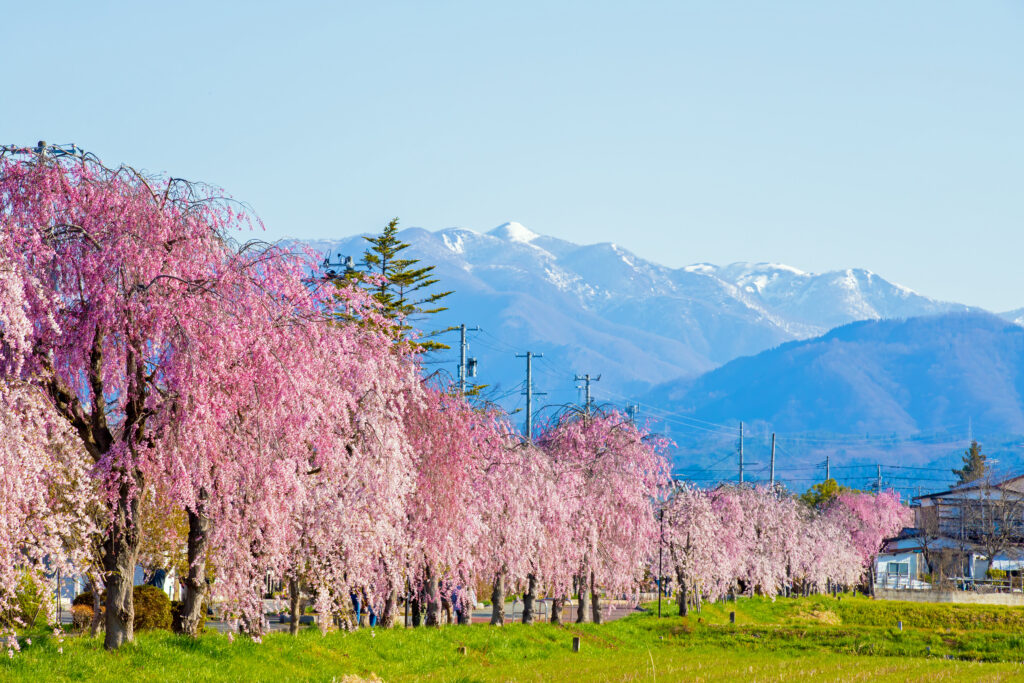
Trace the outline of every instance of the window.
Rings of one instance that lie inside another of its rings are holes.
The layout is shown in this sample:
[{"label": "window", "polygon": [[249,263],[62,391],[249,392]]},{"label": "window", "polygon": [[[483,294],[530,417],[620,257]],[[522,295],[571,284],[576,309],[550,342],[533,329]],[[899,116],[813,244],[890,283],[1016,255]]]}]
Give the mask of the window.
[{"label": "window", "polygon": [[894,576],[898,576],[909,577],[910,572],[909,569],[909,562],[888,562],[887,574]]}]

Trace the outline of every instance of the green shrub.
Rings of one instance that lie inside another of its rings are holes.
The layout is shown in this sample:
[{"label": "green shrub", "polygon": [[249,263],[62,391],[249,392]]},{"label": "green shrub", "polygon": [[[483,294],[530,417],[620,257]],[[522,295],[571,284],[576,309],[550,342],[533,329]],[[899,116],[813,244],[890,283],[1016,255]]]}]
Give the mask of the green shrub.
[{"label": "green shrub", "polygon": [[[75,597],[72,601],[72,606],[79,605],[84,605],[90,607],[90,610],[93,606],[93,596],[91,591],[84,591]],[[105,602],[106,594],[105,590],[101,595],[101,609],[103,609]]]},{"label": "green shrub", "polygon": [[92,607],[79,604],[73,604],[72,609],[72,625],[74,630],[81,631],[88,629],[91,625],[94,614]]},{"label": "green shrub", "polygon": [[45,618],[46,612],[52,600],[49,591],[41,577],[25,571],[19,580],[14,596],[14,608],[0,615],[0,626],[11,626],[18,625],[31,628],[38,622],[40,618]]},{"label": "green shrub", "polygon": [[[171,630],[173,620],[172,616],[170,599],[165,592],[155,586],[142,585],[133,587],[134,618],[133,622],[134,630],[138,631],[156,629]],[[87,591],[76,596],[72,602],[73,605],[86,605],[91,607],[93,603],[93,597],[91,592]],[[105,606],[106,598],[106,590],[101,595],[101,605]]]},{"label": "green shrub", "polygon": [[1004,570],[989,568],[986,572],[986,576],[991,579],[1005,579],[1008,573]]},{"label": "green shrub", "polygon": [[134,617],[134,627],[135,631],[156,629],[171,630],[172,624],[171,601],[167,594],[162,590],[154,586],[143,585],[134,587],[133,594],[135,612]]}]

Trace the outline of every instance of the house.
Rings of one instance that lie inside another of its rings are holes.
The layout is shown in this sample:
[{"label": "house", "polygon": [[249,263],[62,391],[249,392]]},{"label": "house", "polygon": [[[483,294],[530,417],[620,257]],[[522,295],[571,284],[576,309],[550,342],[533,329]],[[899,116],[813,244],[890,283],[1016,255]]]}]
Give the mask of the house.
[{"label": "house", "polygon": [[937,584],[955,587],[975,587],[990,580],[990,568],[1018,576],[1024,568],[1024,474],[994,482],[987,480],[973,482],[946,490],[914,498],[915,527],[903,529],[897,536],[885,540],[874,566],[876,588],[925,589]]}]

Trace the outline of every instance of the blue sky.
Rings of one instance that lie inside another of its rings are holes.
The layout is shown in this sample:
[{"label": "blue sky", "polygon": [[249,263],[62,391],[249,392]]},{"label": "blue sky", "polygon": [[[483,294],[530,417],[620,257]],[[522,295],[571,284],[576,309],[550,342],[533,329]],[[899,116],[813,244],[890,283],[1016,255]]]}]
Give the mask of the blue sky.
[{"label": "blue sky", "polygon": [[1003,310],[1024,306],[1024,4],[1018,1],[694,2],[24,3],[4,3],[0,135],[5,143],[75,142],[105,159],[217,184],[253,206],[269,227],[268,236],[332,237],[378,229],[394,215],[406,226],[490,228],[517,219],[536,231],[580,242],[612,241],[667,265],[745,260],[783,262],[811,271],[861,266],[932,296]]}]

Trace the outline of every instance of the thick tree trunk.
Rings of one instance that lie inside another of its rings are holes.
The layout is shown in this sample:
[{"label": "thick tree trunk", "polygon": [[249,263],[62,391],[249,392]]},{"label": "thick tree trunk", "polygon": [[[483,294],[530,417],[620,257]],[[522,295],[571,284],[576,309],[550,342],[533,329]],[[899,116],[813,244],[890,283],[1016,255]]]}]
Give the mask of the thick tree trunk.
[{"label": "thick tree trunk", "polygon": [[425,622],[426,626],[440,626],[440,610],[441,606],[438,588],[438,581],[434,576],[432,568],[428,567],[426,571],[425,584],[426,618]]},{"label": "thick tree trunk", "polygon": [[394,627],[396,617],[397,605],[397,588],[389,583],[389,587],[387,595],[380,618],[378,623],[381,628],[390,628]]},{"label": "thick tree trunk", "polygon": [[[139,535],[138,522],[139,518],[138,499],[127,482],[120,484],[112,525],[103,544],[104,583],[107,589],[104,648],[113,650],[134,639],[134,626],[133,582],[139,547]],[[136,474],[136,489],[141,488],[141,478]]]},{"label": "thick tree trunk", "polygon": [[421,626],[422,620],[422,613],[421,606],[422,602],[418,592],[410,598],[411,622],[412,627],[417,627]]},{"label": "thick tree trunk", "polygon": [[679,616],[688,616],[689,609],[687,584],[680,576],[678,579],[677,595],[677,599],[679,607]]},{"label": "thick tree trunk", "polygon": [[578,602],[576,623],[585,623],[587,620],[588,604],[588,587],[586,578],[586,574],[582,574],[576,579]]},{"label": "thick tree trunk", "polygon": [[591,606],[592,618],[594,624],[602,624],[602,611],[598,588],[596,584],[593,570],[590,575],[590,586]]},{"label": "thick tree trunk", "polygon": [[289,631],[290,635],[297,635],[301,621],[302,612],[301,589],[301,583],[296,577],[289,579],[289,610],[290,614]]},{"label": "thick tree trunk", "polygon": [[493,586],[491,599],[492,601],[492,612],[490,625],[503,626],[505,618],[504,606],[505,598],[505,578],[503,570],[496,574]]},{"label": "thick tree trunk", "polygon": [[562,625],[562,612],[564,608],[564,597],[558,597],[552,599],[550,623],[557,625]]},{"label": "thick tree trunk", "polygon": [[188,570],[184,581],[187,591],[181,609],[179,622],[181,633],[194,638],[199,637],[199,624],[202,618],[202,612],[206,589],[205,571],[206,567],[206,555],[209,538],[210,521],[205,512],[205,506],[209,497],[206,491],[201,490],[196,511],[188,511],[188,526],[187,546]]},{"label": "thick tree trunk", "polygon": [[527,588],[523,597],[523,603],[522,624],[532,624],[534,620],[534,607],[537,590],[537,583],[535,575],[531,573],[527,578]]}]

